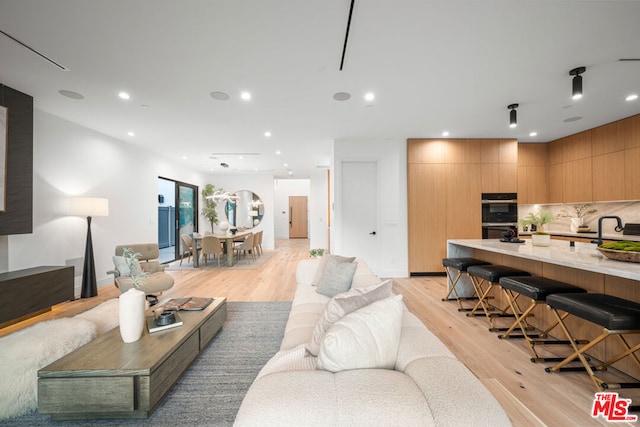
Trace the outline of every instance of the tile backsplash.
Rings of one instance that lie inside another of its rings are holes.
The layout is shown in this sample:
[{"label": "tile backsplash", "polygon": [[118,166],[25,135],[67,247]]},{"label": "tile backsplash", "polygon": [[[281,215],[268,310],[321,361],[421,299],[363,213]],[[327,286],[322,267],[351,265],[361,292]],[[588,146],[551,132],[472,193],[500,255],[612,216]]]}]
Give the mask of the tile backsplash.
[{"label": "tile backsplash", "polygon": [[[519,219],[525,217],[531,212],[538,212],[544,209],[550,210],[553,214],[555,220],[551,223],[544,226],[546,232],[571,232],[571,226],[570,228],[571,217],[577,217],[576,212],[574,207],[580,207],[587,204],[587,211],[594,209],[598,211],[584,215],[584,224],[589,226],[593,232],[597,232],[598,224],[598,219],[602,216],[609,216],[613,215],[621,218],[623,224],[630,223],[640,223],[640,201],[630,201],[628,202],[604,202],[581,204],[564,204],[542,205],[518,205],[518,215]],[[615,231],[616,223],[615,219],[608,219],[603,221],[603,235],[621,235],[623,234]],[[522,231],[522,226],[519,226],[519,230]]]}]

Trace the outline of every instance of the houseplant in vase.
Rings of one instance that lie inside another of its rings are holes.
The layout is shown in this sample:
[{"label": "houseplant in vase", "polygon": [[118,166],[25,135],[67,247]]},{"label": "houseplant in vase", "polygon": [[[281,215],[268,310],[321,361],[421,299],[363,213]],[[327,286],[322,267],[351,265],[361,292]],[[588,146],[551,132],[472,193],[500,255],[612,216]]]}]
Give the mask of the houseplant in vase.
[{"label": "houseplant in vase", "polygon": [[207,184],[201,191],[203,197],[204,205],[202,209],[201,213],[209,222],[211,226],[211,232],[214,233],[214,224],[218,224],[217,201],[214,196],[215,192],[223,189],[217,189],[213,184]]},{"label": "houseplant in vase", "polygon": [[584,221],[586,216],[597,212],[597,209],[590,208],[590,204],[584,204],[580,205],[574,205],[573,208],[574,213],[569,213],[566,208],[561,209],[557,216],[559,218],[563,218],[570,217],[570,227],[572,232],[586,232],[590,231],[589,226],[584,224]]},{"label": "houseplant in vase", "polygon": [[530,213],[519,221],[522,226],[530,226],[533,230],[534,226],[536,231],[532,231],[532,235],[531,237],[533,246],[550,246],[551,235],[544,231],[544,225],[553,222],[553,216],[551,212],[547,210],[542,210],[538,213]]}]

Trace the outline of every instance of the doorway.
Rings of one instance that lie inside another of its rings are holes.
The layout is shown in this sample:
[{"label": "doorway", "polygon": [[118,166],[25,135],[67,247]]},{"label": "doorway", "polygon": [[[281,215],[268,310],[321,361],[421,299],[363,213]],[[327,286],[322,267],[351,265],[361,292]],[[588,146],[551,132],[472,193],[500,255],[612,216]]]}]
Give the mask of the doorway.
[{"label": "doorway", "polygon": [[160,250],[159,262],[165,263],[177,260],[184,251],[180,237],[183,233],[191,235],[198,230],[198,187],[193,185],[166,178],[159,177],[158,182],[158,243]]},{"label": "doorway", "polygon": [[308,238],[308,200],[307,196],[289,196],[289,239],[300,238],[304,239]]},{"label": "doorway", "polygon": [[377,162],[369,162],[349,161],[342,163],[341,169],[342,179],[342,193],[340,202],[342,207],[342,238],[341,253],[347,256],[356,256],[362,259],[376,272],[378,257],[378,249],[377,226],[378,222],[377,201]]}]

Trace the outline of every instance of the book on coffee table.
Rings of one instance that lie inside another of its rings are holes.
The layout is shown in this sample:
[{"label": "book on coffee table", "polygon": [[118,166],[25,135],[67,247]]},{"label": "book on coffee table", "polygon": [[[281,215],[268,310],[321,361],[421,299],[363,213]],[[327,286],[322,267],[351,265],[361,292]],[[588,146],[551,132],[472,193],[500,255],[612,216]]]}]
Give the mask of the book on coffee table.
[{"label": "book on coffee table", "polygon": [[190,297],[185,298],[178,298],[170,300],[161,307],[165,310],[174,311],[184,310],[187,311],[197,311],[202,310],[214,301],[214,298]]},{"label": "book on coffee table", "polygon": [[160,324],[158,320],[155,316],[150,316],[146,318],[147,327],[150,334],[151,333],[156,332],[172,328],[178,327],[183,325],[182,319],[175,312],[173,322],[165,324]]}]

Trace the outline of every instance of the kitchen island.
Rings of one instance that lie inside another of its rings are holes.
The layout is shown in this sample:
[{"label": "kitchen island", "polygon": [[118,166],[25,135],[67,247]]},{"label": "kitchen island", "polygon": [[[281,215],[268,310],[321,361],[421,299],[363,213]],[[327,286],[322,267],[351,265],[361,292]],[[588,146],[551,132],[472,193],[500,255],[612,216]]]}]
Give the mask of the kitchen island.
[{"label": "kitchen island", "polygon": [[[603,256],[596,248],[595,244],[578,242],[572,247],[568,241],[552,240],[549,247],[532,246],[531,241],[526,239],[524,243],[512,243],[502,242],[496,239],[480,240],[456,240],[447,240],[447,257],[473,257],[498,265],[503,265],[524,270],[533,275],[545,277],[581,287],[589,292],[608,294],[640,303],[640,263],[624,262],[611,260]],[[602,332],[602,328],[581,319],[570,317],[567,322],[577,338],[593,339]],[[591,356],[601,360],[618,353],[622,348],[616,340],[608,340],[604,344],[594,347]],[[553,323],[552,313],[542,305],[535,309],[531,323],[542,329]],[[629,357],[614,366],[636,378],[640,378],[640,368],[631,362]],[[471,283],[464,282],[457,288],[461,295],[468,296],[473,293]],[[499,290],[491,294],[494,298],[493,304],[501,307],[507,304]],[[630,344],[634,345],[638,337],[629,337]]]}]

